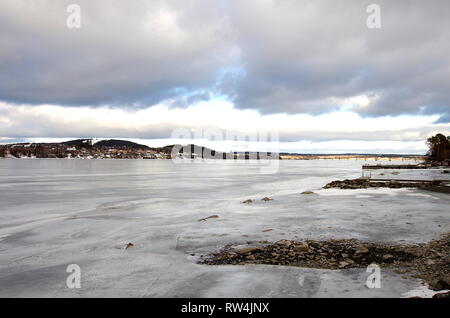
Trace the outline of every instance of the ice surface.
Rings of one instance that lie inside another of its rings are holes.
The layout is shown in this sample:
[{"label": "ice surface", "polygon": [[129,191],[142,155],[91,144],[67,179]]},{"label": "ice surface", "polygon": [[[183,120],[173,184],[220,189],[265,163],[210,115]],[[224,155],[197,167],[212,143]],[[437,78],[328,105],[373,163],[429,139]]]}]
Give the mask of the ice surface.
[{"label": "ice surface", "polygon": [[[280,161],[278,172],[274,174],[262,174],[259,162],[217,162],[182,164],[159,160],[58,160],[0,160],[0,297],[43,297],[50,296],[73,297],[115,296],[126,297],[301,297],[399,297],[422,286],[419,281],[382,269],[382,289],[370,289],[365,286],[368,275],[364,269],[325,270],[270,266],[216,266],[198,265],[190,254],[208,253],[228,244],[253,244],[259,240],[349,238],[396,243],[425,242],[449,231],[449,195],[415,189],[363,189],[359,190],[321,189],[326,183],[338,179],[360,177],[362,161]],[[67,264],[79,264],[82,272],[81,289],[66,288]],[[398,170],[397,178],[403,175],[411,177],[411,170]],[[240,203],[249,198],[256,200],[252,205]],[[275,200],[266,202],[259,200],[266,196]],[[134,247],[123,249],[127,242],[132,242]],[[299,194],[310,189],[316,194]],[[197,221],[211,215],[220,217]],[[450,178],[445,174],[439,174],[439,179]]]}]

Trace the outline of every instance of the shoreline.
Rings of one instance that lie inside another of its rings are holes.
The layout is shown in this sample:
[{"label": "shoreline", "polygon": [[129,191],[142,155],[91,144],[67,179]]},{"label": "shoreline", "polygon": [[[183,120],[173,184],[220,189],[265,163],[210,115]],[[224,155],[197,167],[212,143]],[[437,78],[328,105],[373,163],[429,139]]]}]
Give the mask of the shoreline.
[{"label": "shoreline", "polygon": [[[305,268],[339,270],[355,268],[365,268],[370,265],[376,265],[386,269],[390,269],[404,278],[418,278],[431,290],[441,292],[435,297],[442,298],[450,298],[450,232],[446,232],[439,237],[425,243],[407,244],[385,243],[373,241],[363,241],[355,239],[340,239],[334,238],[323,240],[299,240],[283,239],[273,242],[262,240],[255,242],[248,242],[244,245],[238,243],[225,245],[217,252],[197,255],[199,264],[206,265],[264,265],[287,266]],[[332,181],[321,188],[324,189],[336,188],[341,189],[413,188],[444,193],[450,193],[449,180],[374,180],[363,178]],[[249,199],[241,203],[250,204],[255,200]],[[305,191],[300,194],[315,194],[311,191]],[[270,201],[274,200],[266,197],[262,201]],[[447,169],[441,173],[448,173]]]},{"label": "shoreline", "polygon": [[412,244],[392,244],[361,241],[354,239],[304,240],[305,241],[283,240],[275,242],[260,241],[257,245],[246,247],[235,248],[240,244],[224,246],[219,252],[200,256],[198,264],[211,265],[268,265],[289,266],[305,268],[338,270],[354,268],[365,268],[370,265],[374,264],[386,269],[393,269],[395,273],[413,278],[420,278],[431,290],[447,292],[450,288],[450,231],[440,237],[426,243]]}]

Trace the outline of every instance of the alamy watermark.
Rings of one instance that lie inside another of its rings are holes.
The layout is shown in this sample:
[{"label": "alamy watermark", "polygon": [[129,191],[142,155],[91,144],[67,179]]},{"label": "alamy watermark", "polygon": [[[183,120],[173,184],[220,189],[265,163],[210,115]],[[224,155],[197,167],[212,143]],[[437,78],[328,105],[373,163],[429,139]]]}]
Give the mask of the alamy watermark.
[{"label": "alamy watermark", "polygon": [[66,283],[66,284],[69,289],[74,289],[74,288],[78,289],[81,288],[81,269],[79,265],[75,264],[71,264],[67,266],[66,272],[71,274],[67,276]]},{"label": "alamy watermark", "polygon": [[366,286],[371,289],[377,288],[377,289],[381,288],[381,270],[379,265],[373,263],[368,266],[366,270],[367,273],[370,273],[366,281]]},{"label": "alamy watermark", "polygon": [[[367,28],[372,29],[381,29],[381,8],[379,4],[374,4],[367,5],[366,11],[369,15],[367,16],[366,23]],[[80,5],[76,4],[71,4],[67,6],[66,11],[69,15],[67,16],[66,23],[67,28],[72,29],[77,29],[81,28],[81,9]]]},{"label": "alamy watermark", "polygon": [[77,29],[81,28],[81,7],[77,4],[71,4],[67,6],[66,11],[69,14],[66,20],[66,24],[67,28],[72,29]]},{"label": "alamy watermark", "polygon": [[[177,128],[172,131],[171,138],[180,141],[171,150],[171,159],[176,163],[216,162],[218,160],[229,162],[233,162],[257,164],[262,174],[268,174],[277,173],[279,166],[279,132],[277,129],[253,131],[248,133],[244,133],[232,130],[213,128],[202,129],[202,128],[193,129],[183,128]],[[204,144],[212,145],[206,148]],[[192,144],[194,140],[197,144]],[[201,161],[197,159],[206,159]]]},{"label": "alamy watermark", "polygon": [[371,4],[367,7],[366,12],[369,13],[369,14],[366,20],[366,24],[369,29],[380,29],[381,27],[381,7],[377,4]]}]

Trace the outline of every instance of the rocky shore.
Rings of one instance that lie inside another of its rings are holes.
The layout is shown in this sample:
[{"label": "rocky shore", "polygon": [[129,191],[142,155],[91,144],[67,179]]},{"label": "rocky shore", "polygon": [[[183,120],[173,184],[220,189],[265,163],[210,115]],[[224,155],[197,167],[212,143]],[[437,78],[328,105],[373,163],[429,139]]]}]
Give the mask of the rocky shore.
[{"label": "rocky shore", "polygon": [[414,169],[422,169],[433,168],[433,166],[434,165],[422,163],[424,164],[403,164],[395,165],[391,164],[385,165],[380,164],[376,165],[364,165],[363,164],[362,169],[371,169],[369,170],[378,169],[409,169],[407,170]]},{"label": "rocky shore", "polygon": [[348,240],[329,240],[323,241],[313,240],[299,241],[283,240],[272,243],[262,241],[244,248],[236,248],[231,245],[225,246],[220,252],[209,255],[202,255],[199,263],[210,265],[221,265],[228,264],[233,265],[258,264],[296,266],[300,267],[330,269],[364,268],[374,263],[383,268],[387,267],[392,268],[399,274],[407,275],[422,279],[434,290],[441,290],[450,289],[450,232],[441,238],[424,244],[404,245],[396,245],[358,241],[352,239]]},{"label": "rocky shore", "polygon": [[327,189],[331,188],[348,189],[353,189],[376,188],[424,188],[440,186],[445,186],[446,182],[438,180],[432,181],[402,181],[396,180],[376,181],[366,178],[359,178],[357,179],[348,179],[341,181],[333,181],[327,184],[322,188]]},{"label": "rocky shore", "polygon": [[[209,265],[237,265],[256,264],[294,266],[308,268],[339,270],[354,268],[366,268],[371,264],[377,264],[383,269],[389,268],[405,278],[412,277],[421,279],[432,289],[436,291],[450,290],[450,232],[440,238],[427,243],[415,244],[393,244],[373,242],[364,242],[353,239],[307,240],[303,241],[285,240],[274,242],[263,241],[255,242],[247,242],[247,245],[226,245],[219,252],[206,255],[200,255],[198,263]],[[324,189],[334,188],[343,189],[388,188],[396,189],[401,188],[416,188],[433,191],[449,193],[448,180],[408,180],[374,179],[361,177],[362,178],[333,181],[325,185]],[[438,298],[450,298],[450,292],[444,292],[432,296]],[[301,194],[315,194],[311,191],[305,191]],[[253,203],[252,198],[241,203]],[[265,197],[262,201],[271,201],[272,199]],[[400,174],[393,171],[393,175]]]}]

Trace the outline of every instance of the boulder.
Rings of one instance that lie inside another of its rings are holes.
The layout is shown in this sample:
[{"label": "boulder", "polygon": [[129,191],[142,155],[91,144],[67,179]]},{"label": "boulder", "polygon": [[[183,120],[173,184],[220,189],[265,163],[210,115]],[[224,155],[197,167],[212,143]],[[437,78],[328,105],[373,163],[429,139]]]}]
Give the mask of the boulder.
[{"label": "boulder", "polygon": [[199,222],[202,221],[206,221],[208,219],[215,218],[219,218],[219,216],[217,215],[212,215],[198,220]]},{"label": "boulder", "polygon": [[344,268],[350,264],[344,261],[341,261],[339,264],[339,268]]},{"label": "boulder", "polygon": [[365,254],[369,252],[369,249],[365,248],[367,247],[362,246],[358,246],[355,251],[355,253],[356,255],[361,254]]},{"label": "boulder", "polygon": [[278,240],[275,244],[277,245],[284,246],[290,246],[291,244],[291,242],[287,240],[281,240],[279,242]]},{"label": "boulder", "polygon": [[250,253],[254,251],[260,250],[260,248],[256,247],[246,247],[248,248],[243,248],[235,250],[235,253],[238,254],[243,254]]},{"label": "boulder", "polygon": [[134,244],[130,242],[126,244],[124,248],[125,249],[127,249],[134,246]]},{"label": "boulder", "polygon": [[309,246],[308,243],[304,242],[305,243],[297,244],[294,246],[294,250],[297,252],[302,252],[307,251],[309,250]]}]

